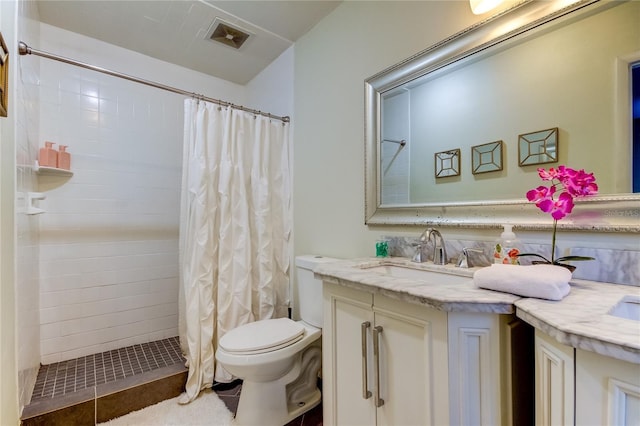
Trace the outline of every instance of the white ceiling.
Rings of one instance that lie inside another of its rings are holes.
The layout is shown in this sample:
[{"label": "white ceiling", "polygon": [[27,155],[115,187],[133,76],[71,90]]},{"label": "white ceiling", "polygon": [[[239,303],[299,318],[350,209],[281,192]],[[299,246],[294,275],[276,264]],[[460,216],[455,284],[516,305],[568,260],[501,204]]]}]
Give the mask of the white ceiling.
[{"label": "white ceiling", "polygon": [[[247,83],[317,23],[339,5],[342,1],[314,0],[273,1],[269,0],[236,0],[226,1],[204,0],[38,0],[40,20],[45,23],[122,47],[159,59],[240,84]],[[205,39],[213,22],[217,17],[230,24],[252,34],[239,50]]]}]

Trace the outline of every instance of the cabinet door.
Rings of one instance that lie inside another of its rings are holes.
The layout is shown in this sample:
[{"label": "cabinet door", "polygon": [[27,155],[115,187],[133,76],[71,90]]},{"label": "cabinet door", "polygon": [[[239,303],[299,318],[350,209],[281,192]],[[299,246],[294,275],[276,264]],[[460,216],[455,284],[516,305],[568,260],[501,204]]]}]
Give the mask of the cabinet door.
[{"label": "cabinet door", "polygon": [[623,426],[640,425],[640,365],[618,360],[591,352],[582,350],[576,350],[576,425],[610,425]]},{"label": "cabinet door", "polygon": [[[502,407],[509,403],[501,384],[507,380],[507,367],[509,359],[506,353],[506,345],[501,343],[501,327],[506,329],[506,323],[510,316],[480,313],[450,313],[448,320],[451,420],[451,424],[468,426],[477,425],[491,426],[505,424],[502,418]],[[501,375],[501,369],[505,375],[504,380]]]},{"label": "cabinet door", "polygon": [[536,367],[535,376],[536,398],[535,403],[536,425],[574,425],[574,349],[558,342],[536,330],[535,335],[535,355]]},{"label": "cabinet door", "polygon": [[[371,354],[371,330],[373,326],[372,295],[326,283],[324,289],[323,365],[323,409],[324,425],[376,425],[375,408],[371,395],[373,391],[371,360],[368,358],[368,365],[363,357],[362,344],[363,332],[367,343],[367,359]],[[368,328],[362,325],[368,323]]]},{"label": "cabinet door", "polygon": [[421,306],[401,302],[375,294],[374,300],[375,326],[381,329],[379,340],[379,365],[374,365],[373,369],[379,369],[380,379],[380,397],[385,403],[377,409],[377,424],[398,426],[429,425],[442,425],[449,424],[448,411],[448,377],[446,313]]}]

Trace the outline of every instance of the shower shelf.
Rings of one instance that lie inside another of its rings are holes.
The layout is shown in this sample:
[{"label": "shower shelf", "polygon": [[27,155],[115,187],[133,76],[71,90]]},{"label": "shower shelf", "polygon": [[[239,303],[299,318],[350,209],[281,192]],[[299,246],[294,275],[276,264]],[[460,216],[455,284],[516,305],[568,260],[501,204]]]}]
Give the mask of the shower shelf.
[{"label": "shower shelf", "polygon": [[73,172],[69,170],[57,168],[47,167],[41,167],[37,161],[35,161],[34,169],[37,174],[43,176],[64,176],[69,177],[73,176]]}]

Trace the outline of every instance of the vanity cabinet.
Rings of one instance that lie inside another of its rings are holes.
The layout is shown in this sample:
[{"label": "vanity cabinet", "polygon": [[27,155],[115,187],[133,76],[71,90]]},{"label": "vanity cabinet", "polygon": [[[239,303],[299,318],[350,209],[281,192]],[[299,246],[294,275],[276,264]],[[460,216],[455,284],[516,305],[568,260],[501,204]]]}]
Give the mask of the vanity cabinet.
[{"label": "vanity cabinet", "polygon": [[539,426],[556,425],[574,425],[574,348],[560,343],[536,329],[535,338],[535,424]]},{"label": "vanity cabinet", "polygon": [[640,365],[611,358],[593,352],[577,349],[575,354],[576,370],[576,425],[608,425],[625,426],[640,425]]},{"label": "vanity cabinet", "polygon": [[536,425],[605,425],[628,426],[640,424],[640,365],[619,360],[592,352],[574,348],[560,343],[536,329],[535,344],[536,352]]},{"label": "vanity cabinet", "polygon": [[508,377],[501,376],[500,361],[503,357],[505,343],[501,330],[505,330],[508,315],[449,313],[324,281],[323,374],[323,422],[328,425],[468,425],[472,424],[491,425],[505,424],[508,415],[501,409],[509,394],[504,385],[509,382]]}]

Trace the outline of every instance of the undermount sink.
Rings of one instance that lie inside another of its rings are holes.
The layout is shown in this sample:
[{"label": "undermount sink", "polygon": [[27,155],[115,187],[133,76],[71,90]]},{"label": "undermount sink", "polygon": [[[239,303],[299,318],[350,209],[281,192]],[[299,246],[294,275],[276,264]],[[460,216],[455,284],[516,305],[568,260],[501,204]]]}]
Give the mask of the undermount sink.
[{"label": "undermount sink", "polygon": [[415,285],[423,285],[427,284],[431,285],[444,284],[461,284],[469,282],[471,278],[467,276],[456,275],[444,272],[421,269],[417,269],[402,266],[392,265],[380,265],[365,268],[361,268],[369,272],[373,272],[391,277],[415,280]]},{"label": "undermount sink", "polygon": [[617,303],[607,314],[621,318],[628,319],[636,321],[640,321],[640,296],[625,296],[622,300]]}]

